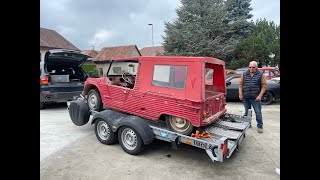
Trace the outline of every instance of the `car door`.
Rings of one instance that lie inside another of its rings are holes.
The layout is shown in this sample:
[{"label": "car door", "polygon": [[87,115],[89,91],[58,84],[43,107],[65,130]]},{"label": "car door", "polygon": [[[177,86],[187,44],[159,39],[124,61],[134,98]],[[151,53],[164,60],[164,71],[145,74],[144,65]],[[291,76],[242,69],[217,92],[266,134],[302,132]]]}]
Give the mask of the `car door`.
[{"label": "car door", "polygon": [[227,83],[227,96],[226,94],[227,99],[239,99],[239,83],[240,77],[235,77],[237,78],[234,78],[228,81],[230,83]]}]

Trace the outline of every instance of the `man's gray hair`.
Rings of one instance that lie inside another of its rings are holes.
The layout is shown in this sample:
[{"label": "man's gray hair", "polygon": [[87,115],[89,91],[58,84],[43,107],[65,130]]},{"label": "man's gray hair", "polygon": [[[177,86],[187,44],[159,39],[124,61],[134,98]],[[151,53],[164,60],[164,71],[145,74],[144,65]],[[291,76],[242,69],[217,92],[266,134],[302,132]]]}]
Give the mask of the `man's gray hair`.
[{"label": "man's gray hair", "polygon": [[254,63],[256,67],[258,67],[258,63],[255,61],[251,61],[250,64],[253,63]]}]

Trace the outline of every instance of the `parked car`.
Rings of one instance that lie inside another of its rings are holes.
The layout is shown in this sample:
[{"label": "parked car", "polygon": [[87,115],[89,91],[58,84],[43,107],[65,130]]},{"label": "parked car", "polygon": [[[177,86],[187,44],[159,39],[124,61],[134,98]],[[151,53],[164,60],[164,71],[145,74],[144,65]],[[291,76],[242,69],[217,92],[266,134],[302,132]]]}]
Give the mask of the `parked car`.
[{"label": "parked car", "polygon": [[[205,80],[206,85],[212,85],[213,83],[213,69],[208,69],[206,73]],[[229,75],[237,74],[235,70],[225,69],[226,75],[226,77],[231,76]]]},{"label": "parked car", "polygon": [[278,68],[274,67],[263,67],[258,69],[261,71],[262,71],[267,79],[271,79],[273,78],[280,77],[280,70]]},{"label": "parked car", "polygon": [[40,62],[40,109],[45,108],[46,104],[50,103],[61,102],[66,102],[75,98],[81,94],[84,86],[84,83],[88,76],[86,72],[80,67],[90,56],[81,53],[77,51],[61,49],[57,49],[48,51],[45,56],[44,62]]},{"label": "parked car", "polygon": [[[264,105],[268,105],[275,101],[280,99],[280,80],[279,82],[274,80],[267,80],[267,88],[261,100],[261,103]],[[242,74],[235,74],[237,75],[232,75],[227,78],[226,80],[227,90],[226,99],[229,100],[240,100],[239,97],[239,82],[241,75]]]},{"label": "parked car", "polygon": [[225,69],[226,73],[227,76],[232,74],[236,74],[238,73],[234,70],[229,69]]},{"label": "parked car", "polygon": [[[97,78],[87,78],[82,95],[87,99],[87,104],[91,110],[101,111],[103,107],[113,109],[166,124],[170,130],[189,136],[195,127],[199,127],[206,126],[218,120],[226,111],[225,96],[226,90],[224,61],[214,58],[204,57],[144,56],[137,57],[115,59],[111,61],[105,77]],[[209,84],[204,81],[209,70],[213,72],[211,81]]]},{"label": "parked car", "polygon": [[[267,79],[271,79],[276,77],[280,77],[280,70],[278,68],[274,67],[261,67],[263,68],[258,68],[259,70],[263,72],[266,78]],[[234,71],[238,74],[242,74],[247,70],[249,69],[247,68],[239,68]]]},{"label": "parked car", "polygon": [[243,72],[244,72],[249,69],[246,67],[243,68],[239,68],[235,70],[236,74],[243,74]]}]

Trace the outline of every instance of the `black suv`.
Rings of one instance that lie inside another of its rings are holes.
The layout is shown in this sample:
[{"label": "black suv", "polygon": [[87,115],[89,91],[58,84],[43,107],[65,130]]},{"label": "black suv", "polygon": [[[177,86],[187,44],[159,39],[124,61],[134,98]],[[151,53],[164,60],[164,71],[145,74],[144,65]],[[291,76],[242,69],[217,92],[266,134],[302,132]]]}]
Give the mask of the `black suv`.
[{"label": "black suv", "polygon": [[56,102],[66,102],[72,100],[80,95],[82,91],[84,86],[84,82],[88,77],[87,73],[80,67],[90,56],[83,54],[79,51],[60,49],[55,49],[47,52],[45,56],[44,62],[40,62],[40,109],[43,109],[47,103]]}]

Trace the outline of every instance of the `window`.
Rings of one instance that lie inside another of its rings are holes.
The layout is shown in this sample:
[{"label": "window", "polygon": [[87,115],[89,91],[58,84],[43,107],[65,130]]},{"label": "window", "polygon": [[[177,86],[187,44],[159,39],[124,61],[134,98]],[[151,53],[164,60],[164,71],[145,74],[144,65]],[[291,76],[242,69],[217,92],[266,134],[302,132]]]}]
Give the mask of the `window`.
[{"label": "window", "polygon": [[100,76],[103,76],[103,68],[99,68],[99,72]]},{"label": "window", "polygon": [[121,74],[121,67],[113,67],[112,70],[113,68],[113,73],[117,74]]},{"label": "window", "polygon": [[206,71],[205,78],[205,85],[213,85],[213,79],[214,69],[210,68],[206,68],[206,69],[205,73]]},{"label": "window", "polygon": [[270,74],[271,72],[271,76],[281,77],[280,76],[280,72],[276,71],[271,71]]},{"label": "window", "polygon": [[185,66],[177,66],[159,65],[155,65],[154,68],[152,85],[154,86],[158,86],[172,88],[183,89],[185,88],[187,72],[187,67]]},{"label": "window", "polygon": [[269,76],[269,71],[265,71],[263,72],[265,76]]}]

